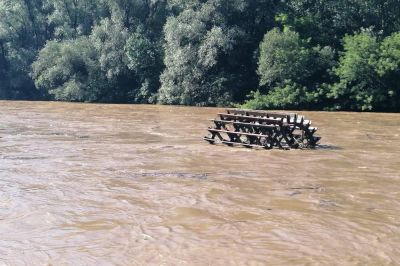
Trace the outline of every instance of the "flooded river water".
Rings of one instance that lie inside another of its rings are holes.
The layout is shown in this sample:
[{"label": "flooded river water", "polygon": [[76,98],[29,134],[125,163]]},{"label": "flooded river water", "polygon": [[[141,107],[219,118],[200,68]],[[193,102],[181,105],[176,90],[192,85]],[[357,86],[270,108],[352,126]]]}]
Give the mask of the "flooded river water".
[{"label": "flooded river water", "polygon": [[301,112],[319,128],[322,147],[315,150],[267,151],[211,145],[202,140],[210,121],[222,109],[140,105],[109,105],[27,102],[0,102],[0,265],[316,265],[400,265],[400,114]]}]

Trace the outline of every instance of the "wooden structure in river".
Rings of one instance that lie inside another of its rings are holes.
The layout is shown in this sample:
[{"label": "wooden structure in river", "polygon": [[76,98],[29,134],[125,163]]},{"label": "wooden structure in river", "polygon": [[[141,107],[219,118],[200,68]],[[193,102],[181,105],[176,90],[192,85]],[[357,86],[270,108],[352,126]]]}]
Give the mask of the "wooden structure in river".
[{"label": "wooden structure in river", "polygon": [[226,113],[219,113],[217,118],[211,120],[214,125],[208,128],[209,135],[203,138],[211,144],[223,143],[230,146],[239,145],[250,148],[261,148],[268,149],[277,148],[281,149],[304,148],[311,148],[315,147],[320,139],[320,137],[314,136],[318,128],[311,126],[311,121],[306,119],[302,116],[295,113],[282,113],[266,111],[261,111],[237,109],[226,109]]}]

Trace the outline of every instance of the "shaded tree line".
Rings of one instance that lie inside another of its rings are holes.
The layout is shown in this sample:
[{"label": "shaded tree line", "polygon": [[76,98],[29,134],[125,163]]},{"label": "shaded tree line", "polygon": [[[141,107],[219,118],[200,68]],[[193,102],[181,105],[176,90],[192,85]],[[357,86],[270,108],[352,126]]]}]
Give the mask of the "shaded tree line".
[{"label": "shaded tree line", "polygon": [[271,108],[290,109],[400,111],[400,0],[197,0],[0,0],[0,99],[35,99],[90,102],[137,103],[153,103],[210,106],[241,105],[248,108],[265,109]]}]

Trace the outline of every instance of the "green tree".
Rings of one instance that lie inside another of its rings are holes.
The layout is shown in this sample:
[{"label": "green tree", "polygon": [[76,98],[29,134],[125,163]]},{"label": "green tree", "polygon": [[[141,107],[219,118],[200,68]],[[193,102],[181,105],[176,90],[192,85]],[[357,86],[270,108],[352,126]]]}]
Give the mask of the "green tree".
[{"label": "green tree", "polygon": [[158,82],[159,68],[158,64],[159,56],[156,52],[156,48],[151,41],[138,33],[130,34],[120,21],[115,22],[109,18],[105,18],[96,25],[89,36],[82,36],[73,40],[54,41],[48,42],[44,49],[40,51],[38,58],[33,65],[33,76],[36,86],[53,96],[57,100],[99,102],[147,102],[151,95],[155,93]]},{"label": "green tree", "polygon": [[385,110],[398,111],[400,106],[399,96],[400,92],[398,85],[400,81],[400,33],[394,33],[382,40],[369,31],[363,31],[353,35],[348,35],[343,39],[344,51],[339,60],[339,65],[334,71],[337,76],[338,82],[332,85],[329,96],[335,99],[337,103],[334,108],[345,110],[366,110],[383,111]]},{"label": "green tree", "polygon": [[375,61],[378,56],[378,49],[379,45],[376,37],[367,30],[358,34],[345,36],[343,40],[344,51],[340,57],[338,67],[334,70],[340,81],[333,85],[329,96],[334,98],[336,102],[335,108],[343,110],[372,110],[382,100],[380,97],[382,88],[375,70]]},{"label": "green tree", "polygon": [[352,34],[362,28],[371,28],[376,33],[381,32],[385,36],[389,35],[393,32],[400,30],[400,17],[397,15],[400,14],[400,0],[328,0],[324,1],[314,0],[294,0],[288,1],[280,7],[280,12],[277,17],[278,21],[298,32],[305,38],[310,38],[313,44],[319,44],[322,46],[328,45],[336,48],[340,48],[342,38],[347,34]]},{"label": "green tree", "polygon": [[263,94],[258,91],[253,92],[249,95],[252,97],[241,106],[248,109],[296,109],[300,107],[306,106],[309,100],[309,96],[306,87],[303,87],[298,84],[293,82],[289,80],[286,80],[278,86],[273,88],[269,90],[267,94]]},{"label": "green tree", "polygon": [[44,48],[40,51],[38,58],[33,64],[33,68],[32,75],[35,81],[36,86],[54,96],[55,100],[78,101],[124,102],[129,101],[129,95],[131,88],[129,71],[127,67],[128,60],[125,54],[124,49],[128,35],[127,31],[119,24],[114,24],[108,19],[103,19],[98,26],[94,27],[91,36],[82,36],[73,40],[55,41],[48,42]]},{"label": "green tree", "polygon": [[375,68],[381,80],[384,85],[385,90],[381,96],[386,103],[386,104],[377,107],[378,110],[382,110],[399,111],[400,109],[400,43],[400,32],[396,32],[389,36],[384,39],[380,45],[379,50],[379,58],[376,63],[376,67]]},{"label": "green tree", "polygon": [[43,45],[46,40],[49,30],[46,26],[46,15],[48,11],[45,3],[41,0],[36,1],[28,0],[4,0],[0,2],[0,64],[0,75],[1,79],[0,86],[0,90],[4,98],[27,98],[34,99],[39,96],[29,75],[31,62],[33,62],[39,48]]},{"label": "green tree", "polygon": [[288,108],[399,111],[399,62],[400,0],[295,0],[291,1],[271,0],[12,0],[0,0],[0,98],[38,99],[43,98],[78,101],[125,102],[157,102],[169,104],[202,105],[228,105],[234,102],[242,103],[253,88],[257,90],[246,104],[265,108]]},{"label": "green tree", "polygon": [[32,74],[37,88],[41,89],[47,92],[57,100],[74,101],[94,101],[100,99],[102,85],[107,81],[102,77],[98,62],[98,55],[91,42],[87,37],[81,37],[74,40],[62,41],[49,41],[44,48],[40,51],[38,59],[33,64],[33,69]]},{"label": "green tree", "polygon": [[253,1],[239,0],[229,1],[223,0],[193,1],[171,0],[167,2],[171,14],[164,28],[165,38],[165,43],[164,47],[165,53],[164,61],[166,68],[161,77],[162,85],[160,91],[160,102],[165,103],[183,104],[214,105],[226,104],[231,101],[241,101],[248,92],[250,88],[256,86],[258,82],[256,71],[257,65],[257,52],[258,44],[266,30],[274,24],[274,13],[278,6],[278,0],[257,0]]},{"label": "green tree", "polygon": [[285,80],[291,80],[295,82],[301,81],[310,76],[310,67],[308,66],[310,58],[310,50],[305,47],[304,41],[300,39],[299,34],[290,30],[282,32],[276,28],[265,34],[263,42],[260,45],[260,54],[258,68],[258,73],[260,77],[260,84],[261,86],[265,85],[272,86]]},{"label": "green tree", "polygon": [[260,87],[264,93],[258,91],[250,94],[251,98],[244,104],[244,107],[261,109],[272,108],[289,108],[293,109],[302,108],[315,109],[320,108],[322,103],[325,99],[326,89],[326,84],[330,78],[328,71],[334,64],[334,51],[329,47],[311,47],[307,41],[301,39],[299,34],[289,29],[284,30],[283,32],[276,28],[265,34],[264,40],[260,43],[260,51],[258,73],[260,77]]},{"label": "green tree", "polygon": [[48,21],[48,24],[53,30],[54,37],[60,40],[65,39],[73,39],[83,35],[88,35],[91,33],[92,27],[107,15],[107,11],[102,0],[86,0],[82,1],[76,0],[48,0],[48,4],[52,10],[47,17]]},{"label": "green tree", "polygon": [[235,29],[227,26],[223,15],[219,9],[222,5],[227,4],[225,1],[214,0],[210,0],[203,3],[185,3],[189,7],[185,9],[177,16],[168,18],[164,29],[165,33],[165,56],[164,61],[166,68],[161,77],[161,86],[159,94],[159,101],[162,103],[172,104],[199,105],[216,105],[230,100],[229,89],[224,86],[228,78],[222,66],[218,64],[221,57],[228,54],[232,50],[235,39],[237,33]]},{"label": "green tree", "polygon": [[128,68],[133,71],[136,78],[136,82],[140,88],[136,93],[135,98],[136,102],[150,102],[152,103],[156,101],[156,94],[160,84],[159,81],[159,77],[162,70],[162,54],[159,52],[163,49],[160,43],[151,41],[141,30],[132,34],[129,38],[125,47],[126,54],[128,58]]}]

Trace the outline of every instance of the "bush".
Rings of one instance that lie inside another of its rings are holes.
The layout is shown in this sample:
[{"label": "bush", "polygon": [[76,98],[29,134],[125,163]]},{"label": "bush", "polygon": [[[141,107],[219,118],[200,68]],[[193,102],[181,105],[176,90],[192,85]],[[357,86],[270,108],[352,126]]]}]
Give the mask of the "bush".
[{"label": "bush", "polygon": [[32,64],[32,74],[37,88],[47,91],[57,100],[74,101],[93,101],[98,99],[97,90],[97,83],[95,82],[98,78],[99,69],[97,59],[98,55],[88,38],[82,37],[74,40],[61,42],[53,41],[48,42],[44,48],[39,53],[38,59]]},{"label": "bush", "polygon": [[[398,111],[400,108],[400,43],[400,31],[385,38],[381,44],[379,48],[379,58],[376,62],[376,70],[385,88],[380,96],[380,97],[384,97],[380,100],[387,102],[382,106],[385,110]],[[381,106],[377,106],[376,110],[377,109],[381,109]]]},{"label": "bush", "polygon": [[308,42],[300,39],[299,34],[288,29],[282,32],[276,28],[266,33],[260,47],[260,52],[258,72],[260,76],[260,86],[267,93],[263,95],[260,91],[254,92],[249,96],[251,99],[245,102],[244,107],[254,109],[295,109],[306,108],[313,109],[321,106],[326,99],[326,84],[330,80],[329,69],[335,64],[334,55],[334,51],[329,47],[309,47]]},{"label": "bush", "polygon": [[317,93],[310,93],[306,87],[300,85],[293,82],[287,79],[280,87],[275,87],[270,90],[268,94],[263,94],[259,92],[261,91],[252,92],[250,96],[252,98],[246,102],[242,107],[250,109],[298,109],[307,107],[310,108],[310,104],[318,101],[320,95]]},{"label": "bush", "polygon": [[260,77],[260,85],[274,86],[276,84],[289,79],[297,82],[309,77],[310,73],[309,69],[310,51],[304,46],[305,42],[301,40],[298,33],[288,30],[282,32],[276,28],[265,34],[264,38],[260,45],[260,53],[258,65],[258,73]]},{"label": "bush", "polygon": [[345,36],[343,40],[344,50],[339,60],[339,65],[334,71],[339,81],[331,86],[330,92],[328,96],[332,98],[337,102],[336,109],[345,110],[396,110],[399,106],[399,97],[400,90],[398,86],[400,80],[399,76],[400,72],[400,33],[395,33],[387,37],[381,42],[371,33],[367,31],[362,32],[351,36]]}]

